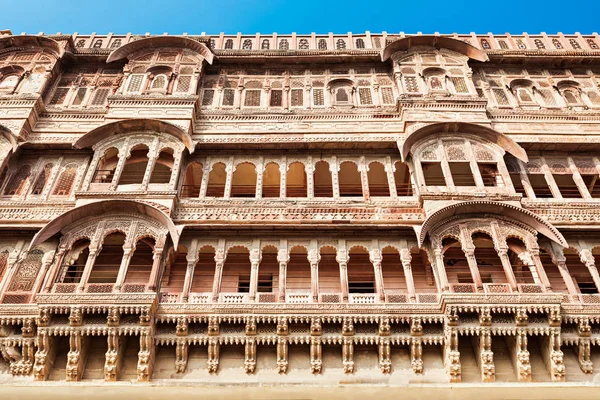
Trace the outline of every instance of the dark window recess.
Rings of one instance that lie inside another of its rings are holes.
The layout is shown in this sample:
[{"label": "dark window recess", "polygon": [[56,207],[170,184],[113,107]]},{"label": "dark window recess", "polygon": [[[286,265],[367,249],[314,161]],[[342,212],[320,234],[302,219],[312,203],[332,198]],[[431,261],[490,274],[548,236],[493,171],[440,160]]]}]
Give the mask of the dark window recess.
[{"label": "dark window recess", "polygon": [[281,107],[282,105],[282,90],[271,90],[270,105],[272,107]]},{"label": "dark window recess", "polygon": [[240,276],[238,280],[238,288],[237,292],[240,293],[248,293],[250,290],[250,277],[248,276]]},{"label": "dark window recess", "polygon": [[479,163],[478,166],[485,187],[497,187],[502,181],[501,177],[498,171],[496,163]]},{"label": "dark window recess", "polygon": [[432,162],[430,163],[422,163],[422,168],[425,180],[425,184],[428,186],[446,186],[446,184],[442,170],[441,163],[437,162]]},{"label": "dark window recess", "polygon": [[474,283],[472,278],[471,274],[467,273],[458,273],[457,275],[457,279],[459,284],[470,284]]},{"label": "dark window recess", "polygon": [[599,175],[597,174],[581,174],[582,178],[592,198],[600,198],[600,184]]},{"label": "dark window recess", "polygon": [[574,180],[573,179],[572,175],[566,174],[555,174],[553,176],[561,194],[565,198],[582,198],[581,194]]},{"label": "dark window recess", "polygon": [[469,162],[449,162],[449,166],[454,183],[455,186],[476,186],[470,166]]},{"label": "dark window recess", "polygon": [[257,292],[262,293],[269,293],[273,292],[273,276],[274,275],[271,274],[267,275],[259,275],[258,279],[257,288]]},{"label": "dark window recess", "polygon": [[510,173],[510,178],[514,187],[516,192],[522,194],[524,198],[525,197],[527,196],[519,173]]},{"label": "dark window recess", "polygon": [[577,282],[577,283],[580,293],[585,294],[597,294],[598,292],[597,288],[593,282]]},{"label": "dark window recess", "polygon": [[527,174],[529,180],[536,197],[543,198],[552,198],[553,195],[546,181],[545,177],[541,174]]},{"label": "dark window recess", "polygon": [[375,287],[374,282],[353,282],[349,283],[349,293],[375,293]]}]

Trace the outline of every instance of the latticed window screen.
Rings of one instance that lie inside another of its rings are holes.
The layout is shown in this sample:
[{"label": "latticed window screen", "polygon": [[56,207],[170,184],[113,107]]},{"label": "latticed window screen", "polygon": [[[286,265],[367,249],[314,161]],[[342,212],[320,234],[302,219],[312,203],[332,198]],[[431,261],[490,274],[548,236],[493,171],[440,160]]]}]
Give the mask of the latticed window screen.
[{"label": "latticed window screen", "polygon": [[301,39],[299,42],[299,49],[304,50],[309,49],[309,43],[307,39]]},{"label": "latticed window screen", "polygon": [[419,92],[419,89],[416,77],[410,76],[405,76],[404,79],[406,90],[408,92],[413,92],[411,93]]},{"label": "latticed window screen", "polygon": [[6,195],[13,196],[17,196],[21,194],[29,178],[31,169],[30,165],[26,165],[18,169],[11,178],[6,187],[4,193]]},{"label": "latticed window screen", "polygon": [[56,183],[52,192],[52,196],[66,196],[70,195],[75,180],[77,169],[75,166],[68,166],[62,173],[59,177]]},{"label": "latticed window screen", "polygon": [[224,89],[223,92],[223,98],[222,105],[225,106],[233,106],[234,104],[234,99],[235,93],[233,89]]},{"label": "latticed window screen", "polygon": [[43,252],[39,250],[32,250],[18,268],[11,285],[9,289],[11,292],[20,291],[32,291],[34,283],[41,266],[43,254]]},{"label": "latticed window screen", "polygon": [[208,106],[212,105],[214,96],[214,90],[212,89],[205,89],[204,91],[203,89],[202,105],[204,106]]},{"label": "latticed window screen", "polygon": [[383,104],[394,104],[394,98],[393,89],[390,87],[384,87],[380,89],[381,91]]},{"label": "latticed window screen", "polygon": [[252,43],[251,39],[245,39],[242,46],[243,50],[251,50],[252,48]]},{"label": "latticed window screen", "polygon": [[97,89],[94,93],[91,103],[92,106],[100,106],[106,104],[107,98],[110,93],[111,89],[105,88],[100,88],[102,89]]},{"label": "latticed window screen", "polygon": [[227,49],[233,49],[233,40],[231,39],[227,39],[225,43],[225,44],[224,48]]},{"label": "latticed window screen", "polygon": [[39,174],[37,179],[31,191],[31,194],[36,195],[41,195],[51,175],[53,167],[53,164],[45,164],[44,168],[40,174]]},{"label": "latticed window screen", "polygon": [[63,105],[64,102],[69,92],[70,88],[66,87],[60,87],[55,90],[54,94],[49,103],[51,105]]},{"label": "latticed window screen", "polygon": [[324,90],[322,89],[313,89],[313,101],[315,106],[323,106],[324,104]]},{"label": "latticed window screen", "polygon": [[359,88],[359,95],[360,103],[363,105],[370,105],[374,102],[372,102],[372,97],[370,88]]},{"label": "latticed window screen", "polygon": [[289,43],[287,39],[282,39],[279,43],[279,49],[282,50],[289,50]]},{"label": "latticed window screen", "polygon": [[342,39],[338,39],[336,43],[336,48],[339,49],[345,49],[346,47],[346,42]]},{"label": "latticed window screen", "polygon": [[327,41],[324,39],[319,39],[318,44],[318,49],[321,50],[326,50],[327,48]]},{"label": "latticed window screen", "polygon": [[270,102],[270,106],[273,107],[281,107],[282,105],[282,90],[272,90],[271,93]]},{"label": "latticed window screen", "polygon": [[88,88],[79,88],[77,91],[73,100],[72,105],[77,106],[82,105],[83,102],[86,96],[86,95]]},{"label": "latticed window screen", "polygon": [[127,92],[133,93],[138,92],[140,91],[142,82],[144,77],[144,75],[140,74],[135,74],[130,77],[129,86],[128,84]]},{"label": "latticed window screen", "polygon": [[246,90],[245,97],[244,105],[247,106],[252,107],[256,107],[260,106],[260,104],[261,90]]},{"label": "latticed window screen", "polygon": [[499,88],[495,89],[491,89],[498,104],[499,105],[510,105],[510,103],[507,96],[506,95],[505,91],[502,89],[497,89]]},{"label": "latticed window screen", "polygon": [[291,106],[303,106],[303,89],[292,89],[291,92]]},{"label": "latticed window screen", "polygon": [[469,93],[468,88],[465,79],[462,77],[451,77],[451,80],[457,93]]},{"label": "latticed window screen", "polygon": [[161,89],[165,87],[166,85],[166,77],[163,75],[159,75],[155,77],[152,83],[152,89]]},{"label": "latticed window screen", "polygon": [[538,89],[538,91],[542,97],[546,106],[556,106],[556,100],[553,95],[552,91],[548,89]]},{"label": "latticed window screen", "polygon": [[189,91],[191,86],[192,76],[190,75],[180,75],[177,81],[176,92],[183,93],[185,93]]}]

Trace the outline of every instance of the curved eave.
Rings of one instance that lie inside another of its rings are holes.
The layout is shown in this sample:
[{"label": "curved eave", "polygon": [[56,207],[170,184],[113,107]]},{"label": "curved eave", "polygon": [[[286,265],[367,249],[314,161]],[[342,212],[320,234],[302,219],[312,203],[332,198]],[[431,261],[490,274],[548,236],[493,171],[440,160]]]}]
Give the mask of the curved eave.
[{"label": "curved eave", "polygon": [[477,200],[453,204],[442,208],[436,211],[429,216],[422,225],[418,235],[420,247],[424,242],[426,237],[430,230],[439,223],[456,215],[471,215],[473,216],[489,214],[505,217],[518,221],[531,227],[551,240],[564,247],[568,247],[566,240],[560,232],[546,220],[528,210],[508,204],[493,201]]},{"label": "curved eave", "polygon": [[489,60],[487,54],[481,50],[471,45],[460,40],[446,37],[430,35],[420,35],[416,36],[410,36],[395,41],[389,44],[382,50],[381,55],[382,61],[386,61],[395,53],[399,51],[405,51],[412,47],[419,46],[429,46],[437,49],[444,48],[457,52],[477,61],[485,62]]},{"label": "curved eave", "polygon": [[528,157],[526,151],[509,137],[502,133],[485,126],[469,123],[462,123],[435,123],[416,130],[407,136],[402,145],[402,150],[401,154],[404,160],[406,160],[414,144],[420,140],[428,136],[441,135],[453,135],[463,133],[476,135],[496,144],[517,158],[524,162],[528,162]]},{"label": "curved eave", "polygon": [[175,248],[179,247],[178,246],[181,231],[175,225],[169,216],[159,209],[148,204],[127,200],[105,200],[87,204],[73,209],[61,215],[50,222],[41,229],[33,238],[29,246],[29,250],[44,242],[66,227],[75,222],[82,220],[91,216],[98,216],[104,214],[113,214],[117,213],[141,215],[150,217],[167,227]]},{"label": "curved eave", "polygon": [[122,46],[112,52],[107,59],[107,63],[109,63],[123,59],[127,57],[131,54],[140,50],[147,49],[152,49],[168,47],[181,48],[185,48],[194,51],[203,56],[206,61],[210,64],[213,64],[214,55],[208,47],[203,43],[189,38],[173,36],[157,36],[133,41]]},{"label": "curved eave", "polygon": [[173,124],[155,119],[129,119],[114,122],[98,127],[87,133],[77,140],[74,144],[75,148],[80,149],[90,147],[103,140],[113,136],[130,132],[143,131],[154,131],[169,134],[179,139],[186,147],[190,153],[193,153],[195,146],[190,135],[179,127]]},{"label": "curved eave", "polygon": [[12,152],[16,151],[19,145],[19,138],[14,135],[12,131],[0,124],[0,135],[1,135],[7,139],[10,143],[12,147]]},{"label": "curved eave", "polygon": [[19,36],[9,36],[0,38],[0,52],[14,48],[38,48],[52,52],[59,58],[62,54],[62,50],[58,42],[47,37],[28,35],[21,35]]}]

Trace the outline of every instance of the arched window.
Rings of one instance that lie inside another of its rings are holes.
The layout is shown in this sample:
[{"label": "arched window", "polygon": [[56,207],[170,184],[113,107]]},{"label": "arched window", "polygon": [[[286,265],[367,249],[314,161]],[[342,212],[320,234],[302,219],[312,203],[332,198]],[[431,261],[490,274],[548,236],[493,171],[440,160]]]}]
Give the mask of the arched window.
[{"label": "arched window", "polygon": [[142,292],[149,283],[153,262],[153,252],[155,244],[155,240],[152,238],[144,238],[138,240],[131,258],[124,281],[123,292],[127,293]]},{"label": "arched window", "polygon": [[394,178],[397,192],[398,196],[412,196],[412,185],[410,176],[410,172],[407,164],[398,160],[395,164]]},{"label": "arched window", "polygon": [[334,296],[323,296],[323,303],[327,298],[335,300],[330,302],[340,302],[341,285],[339,264],[336,259],[336,249],[331,246],[325,246],[320,249],[320,260],[318,266],[318,271],[319,293],[332,294]]},{"label": "arched window", "polygon": [[151,87],[152,90],[156,90],[160,91],[165,90],[168,82],[166,75],[162,74],[155,76],[152,82]]},{"label": "arched window", "polygon": [[71,164],[66,166],[61,174],[57,180],[52,192],[52,196],[69,196],[71,193],[75,182],[75,178],[77,173],[77,165]]},{"label": "arched window", "polygon": [[222,268],[221,293],[248,293],[250,290],[250,281],[251,267],[249,251],[239,245],[228,250],[226,258]]},{"label": "arched window", "polygon": [[387,174],[384,167],[381,163],[377,162],[373,162],[369,164],[368,176],[368,180],[369,192],[370,196],[384,196],[382,197],[390,196],[390,191],[388,182],[387,178]]},{"label": "arched window", "polygon": [[186,170],[182,187],[181,193],[183,198],[192,198],[199,197],[201,185],[203,174],[203,165],[195,160],[189,164]]},{"label": "arched window", "polygon": [[251,198],[255,197],[256,191],[257,174],[255,166],[250,163],[247,162],[238,164],[232,176],[231,196],[236,197]]},{"label": "arched window", "polygon": [[94,49],[97,49],[102,48],[103,42],[103,41],[99,39],[97,40],[96,40],[93,46]]},{"label": "arched window", "polygon": [[279,43],[279,50],[289,50],[289,43],[287,39],[281,39]]},{"label": "arched window", "polygon": [[304,50],[310,49],[309,48],[309,43],[307,39],[300,39],[299,44],[299,49]]},{"label": "arched window", "polygon": [[483,49],[490,49],[491,47],[487,39],[481,39],[481,45]]},{"label": "arched window", "polygon": [[[397,297],[392,295],[404,294],[407,293],[407,285],[406,278],[404,274],[404,271],[398,250],[392,247],[387,247],[382,250],[382,258],[381,269],[383,282],[386,294],[390,296],[388,302]],[[406,301],[404,296],[404,302]]]},{"label": "arched window", "polygon": [[29,252],[24,260],[20,264],[13,278],[10,286],[8,290],[11,292],[30,292],[33,288],[41,266],[44,253],[43,251],[36,249]]},{"label": "arched window", "polygon": [[577,50],[581,49],[581,46],[579,42],[575,39],[569,39],[569,44],[571,45],[572,49]]},{"label": "arched window", "polygon": [[30,165],[24,165],[17,170],[11,177],[9,181],[4,190],[4,195],[9,196],[18,196],[22,194],[30,179],[31,167]]},{"label": "arched window", "polygon": [[333,197],[332,177],[329,164],[325,161],[320,161],[316,163],[314,173],[314,197]]},{"label": "arched window", "polygon": [[250,39],[246,39],[243,41],[242,48],[244,50],[252,50],[252,40]]},{"label": "arched window", "polygon": [[118,39],[114,40],[111,44],[111,48],[117,48],[121,46],[121,39]]},{"label": "arched window", "polygon": [[131,150],[130,155],[126,162],[120,177],[118,185],[135,184],[141,184],[143,181],[148,161],[148,147],[145,145],[137,145]]},{"label": "arched window", "polygon": [[338,39],[336,42],[336,49],[340,50],[342,49],[346,49],[346,42],[342,39]]},{"label": "arched window", "polygon": [[290,295],[304,293],[310,293],[311,289],[310,279],[307,279],[311,273],[307,250],[303,247],[295,246],[290,249],[290,258],[287,269],[286,288],[286,292]]},{"label": "arched window", "polygon": [[233,40],[231,39],[227,39],[225,43],[225,44],[224,48],[227,49],[233,49]]},{"label": "arched window", "polygon": [[118,149],[114,148],[110,148],[105,151],[103,156],[100,160],[98,164],[98,168],[95,173],[92,183],[111,183],[114,176],[114,173],[118,162],[119,154]]},{"label": "arched window", "polygon": [[13,92],[16,88],[17,83],[18,85],[19,80],[19,76],[15,75],[10,75],[3,77],[0,81],[0,92]]},{"label": "arched window", "polygon": [[44,167],[38,176],[32,188],[31,193],[33,195],[41,195],[43,192],[50,178],[54,165],[48,162]]},{"label": "arched window", "polygon": [[541,39],[534,39],[534,43],[537,48],[540,49],[545,49],[545,46]]},{"label": "arched window", "polygon": [[302,163],[298,162],[294,162],[288,166],[288,169],[286,177],[286,197],[307,197],[307,184],[305,167]]},{"label": "arched window", "polygon": [[483,284],[507,284],[509,281],[505,273],[501,260],[495,247],[493,239],[488,234],[477,232],[472,235],[472,240],[475,247],[474,253],[481,279]]},{"label": "arched window", "polygon": [[349,250],[349,258],[347,267],[348,281],[348,290],[349,294],[370,294],[376,292],[374,269],[369,257],[367,250],[360,247],[355,247]]},{"label": "arched window", "polygon": [[561,93],[566,101],[567,105],[571,106],[576,105],[581,105],[579,90],[575,89],[577,88],[567,88],[562,90]]},{"label": "arched window", "polygon": [[588,39],[587,42],[590,48],[593,49],[597,49],[599,48],[595,41],[592,39]]},{"label": "arched window", "polygon": [[358,38],[357,40],[356,38],[356,48],[359,49],[364,49],[365,47],[365,43],[363,39],[362,38]]},{"label": "arched window", "polygon": [[280,166],[275,163],[270,163],[266,165],[263,175],[263,184],[262,197],[267,198],[278,198],[280,195],[280,182],[281,184]]},{"label": "arched window", "polygon": [[168,184],[170,181],[172,173],[172,169],[174,164],[173,149],[163,149],[160,153],[155,163],[149,183],[152,184]]},{"label": "arched window", "polygon": [[142,84],[144,80],[145,76],[144,74],[132,74],[129,79],[129,82],[127,88],[127,92],[130,93],[139,93],[142,87]]},{"label": "arched window", "polygon": [[59,283],[79,283],[89,256],[89,249],[90,241],[87,239],[79,239],[71,247],[71,249],[68,255],[65,259],[65,264],[57,277],[56,282]]},{"label": "arched window", "polygon": [[104,239],[101,248],[94,262],[88,281],[89,284],[114,284],[117,278],[124,253],[123,248],[125,241],[125,235],[119,231],[108,235]]},{"label": "arched window", "polygon": [[319,39],[318,42],[318,49],[321,50],[326,50],[327,48],[327,43],[326,39]]},{"label": "arched window", "polygon": [[261,49],[266,50],[268,50],[270,47],[270,41],[267,39],[263,39],[262,43],[261,44]]},{"label": "arched window", "polygon": [[351,88],[348,86],[340,86],[334,89],[335,95],[335,100],[336,104],[350,104],[351,102]]},{"label": "arched window", "polygon": [[360,173],[357,166],[354,162],[349,161],[345,161],[340,164],[339,173],[339,189],[341,197],[363,197],[362,187],[362,183]]},{"label": "arched window", "polygon": [[561,43],[558,39],[554,38],[552,41],[553,46],[557,49],[563,49],[563,47]]},{"label": "arched window", "polygon": [[211,197],[222,197],[224,196],[226,180],[227,176],[226,167],[224,163],[218,162],[213,165],[209,175],[208,184],[207,189],[206,196]]}]

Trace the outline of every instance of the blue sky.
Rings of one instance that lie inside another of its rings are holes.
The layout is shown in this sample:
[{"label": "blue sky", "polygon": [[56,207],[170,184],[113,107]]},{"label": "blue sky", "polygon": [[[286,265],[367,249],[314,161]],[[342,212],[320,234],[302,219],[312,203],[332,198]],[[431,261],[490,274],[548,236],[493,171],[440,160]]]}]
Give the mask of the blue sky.
[{"label": "blue sky", "polygon": [[337,0],[269,0],[259,1],[237,0],[170,0],[135,0],[78,0],[0,0],[0,29],[11,29],[15,35],[22,32],[35,33],[77,32],[84,33],[144,33],[199,34],[203,32],[210,34],[222,32],[229,33],[310,33],[378,32],[435,33],[503,32],[590,33],[600,31],[600,0],[539,1],[509,0],[498,1],[432,0],[427,1]]}]

